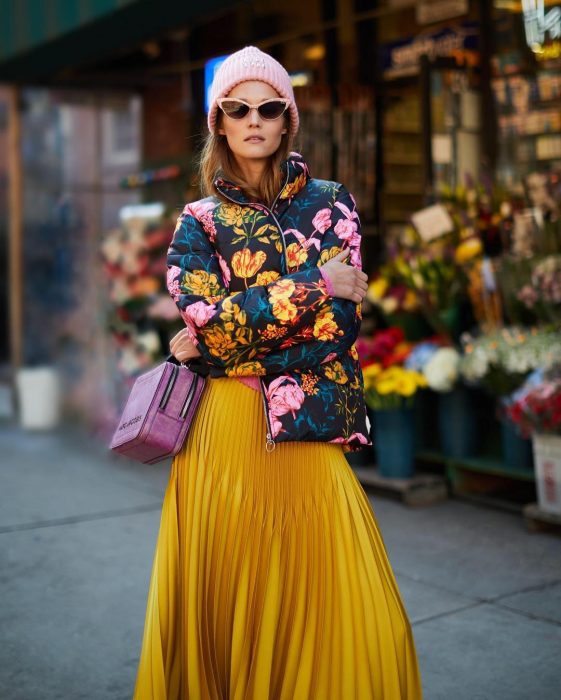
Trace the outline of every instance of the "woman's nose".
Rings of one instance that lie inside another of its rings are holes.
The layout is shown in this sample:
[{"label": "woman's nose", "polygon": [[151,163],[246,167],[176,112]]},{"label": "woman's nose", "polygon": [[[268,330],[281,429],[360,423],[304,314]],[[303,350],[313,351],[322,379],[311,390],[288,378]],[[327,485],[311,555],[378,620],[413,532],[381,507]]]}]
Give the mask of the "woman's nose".
[{"label": "woman's nose", "polygon": [[260,123],[260,117],[258,113],[257,109],[251,109],[249,114],[250,124],[253,125],[259,125]]}]

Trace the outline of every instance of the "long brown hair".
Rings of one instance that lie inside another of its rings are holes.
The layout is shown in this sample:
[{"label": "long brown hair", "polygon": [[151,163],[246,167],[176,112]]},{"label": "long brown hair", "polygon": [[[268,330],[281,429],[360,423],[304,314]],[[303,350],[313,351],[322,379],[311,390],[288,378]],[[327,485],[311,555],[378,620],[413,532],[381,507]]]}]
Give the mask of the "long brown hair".
[{"label": "long brown hair", "polygon": [[[209,133],[204,142],[199,162],[199,174],[200,184],[203,196],[218,195],[214,186],[214,182],[219,172],[225,179],[238,185],[246,195],[270,206],[283,185],[283,177],[280,166],[292,150],[294,138],[287,133],[282,135],[279,147],[270,157],[269,167],[266,168],[258,187],[252,187],[245,179],[228,144],[225,136],[217,134]],[[218,131],[222,115],[219,109],[216,125]],[[286,126],[288,127],[288,121],[285,115]]]}]

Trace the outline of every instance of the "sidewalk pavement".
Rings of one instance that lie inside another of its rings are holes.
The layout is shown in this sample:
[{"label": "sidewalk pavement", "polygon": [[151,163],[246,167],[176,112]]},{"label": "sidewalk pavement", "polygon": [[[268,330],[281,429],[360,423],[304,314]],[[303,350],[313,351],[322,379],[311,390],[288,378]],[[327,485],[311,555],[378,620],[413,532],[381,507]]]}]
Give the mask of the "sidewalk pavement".
[{"label": "sidewalk pavement", "polygon": [[[5,700],[131,700],[144,622],[147,591],[163,496],[170,465],[145,466],[115,458],[83,432],[66,430],[51,434],[28,434],[8,424],[0,424],[0,699]],[[378,496],[370,498],[412,623],[421,667],[425,700],[556,700],[561,697],[561,538],[551,534],[528,534],[521,516],[454,500],[415,510]]]}]

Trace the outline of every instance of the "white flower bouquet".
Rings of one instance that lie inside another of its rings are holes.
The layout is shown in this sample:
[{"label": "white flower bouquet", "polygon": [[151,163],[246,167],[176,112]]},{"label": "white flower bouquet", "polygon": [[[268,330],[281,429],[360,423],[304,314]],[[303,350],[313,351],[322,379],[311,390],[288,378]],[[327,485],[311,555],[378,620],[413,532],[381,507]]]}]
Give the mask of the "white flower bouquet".
[{"label": "white flower bouquet", "polygon": [[540,368],[546,370],[558,363],[561,356],[561,331],[535,328],[510,327],[474,338],[469,335],[463,335],[462,342],[464,353],[459,364],[460,374],[467,383],[481,385],[495,395],[504,396],[511,393],[520,387],[531,371]]}]

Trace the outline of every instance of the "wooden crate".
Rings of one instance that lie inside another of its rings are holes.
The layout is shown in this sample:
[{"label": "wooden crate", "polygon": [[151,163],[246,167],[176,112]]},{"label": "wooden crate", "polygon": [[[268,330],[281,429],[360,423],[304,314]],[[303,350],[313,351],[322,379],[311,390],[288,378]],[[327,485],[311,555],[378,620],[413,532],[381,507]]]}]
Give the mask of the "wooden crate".
[{"label": "wooden crate", "polygon": [[399,500],[406,505],[414,507],[433,505],[448,499],[448,491],[445,478],[437,474],[419,473],[407,479],[390,478],[382,476],[373,465],[368,467],[353,467],[354,472],[365,490],[370,491]]},{"label": "wooden crate", "polygon": [[537,503],[531,503],[523,507],[523,514],[527,529],[531,532],[541,532],[546,531],[555,533],[561,535],[561,515],[545,511],[540,508]]}]

